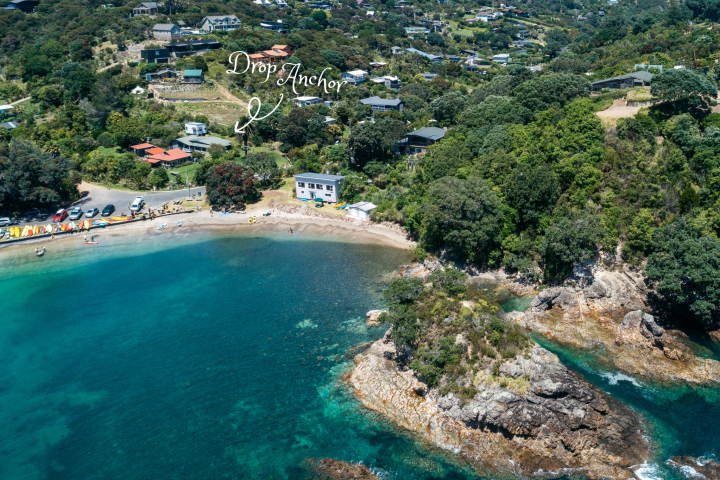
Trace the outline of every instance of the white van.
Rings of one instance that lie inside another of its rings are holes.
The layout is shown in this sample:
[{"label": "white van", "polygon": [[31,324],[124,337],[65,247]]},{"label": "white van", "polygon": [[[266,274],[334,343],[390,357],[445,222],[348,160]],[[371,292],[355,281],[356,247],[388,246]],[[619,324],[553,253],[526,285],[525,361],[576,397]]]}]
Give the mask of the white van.
[{"label": "white van", "polygon": [[137,212],[137,211],[141,210],[144,205],[143,197],[139,196],[137,196],[130,206],[130,210],[133,212]]}]

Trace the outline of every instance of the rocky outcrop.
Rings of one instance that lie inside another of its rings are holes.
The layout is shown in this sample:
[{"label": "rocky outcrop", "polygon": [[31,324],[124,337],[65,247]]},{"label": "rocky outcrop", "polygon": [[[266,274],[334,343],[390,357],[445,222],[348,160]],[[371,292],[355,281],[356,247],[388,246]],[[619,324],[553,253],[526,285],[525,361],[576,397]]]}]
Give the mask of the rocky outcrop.
[{"label": "rocky outcrop", "polygon": [[410,265],[403,266],[400,275],[401,277],[420,278],[424,280],[436,270],[443,270],[443,267],[439,261],[435,260],[435,261],[427,259],[421,262],[417,262]]},{"label": "rocky outcrop", "polygon": [[720,463],[712,459],[698,459],[686,456],[674,457],[667,461],[666,464],[677,471],[685,478],[695,480],[711,480],[720,479]]},{"label": "rocky outcrop", "polygon": [[386,310],[369,310],[371,311],[367,312],[366,317],[368,318],[367,322],[367,326],[374,326],[379,325],[378,319],[382,313],[386,312]]},{"label": "rocky outcrop", "polygon": [[479,392],[472,398],[463,402],[453,394],[442,396],[419,381],[411,370],[400,370],[394,360],[395,346],[387,335],[355,358],[356,367],[348,378],[356,395],[365,406],[381,413],[401,427],[419,434],[425,439],[444,449],[455,452],[472,464],[481,475],[500,471],[505,474],[555,478],[559,472],[581,475],[593,479],[607,478],[622,479],[636,478],[630,467],[644,462],[649,456],[649,446],[643,438],[644,427],[637,413],[587,383],[560,363],[555,356],[535,343],[527,356],[519,356],[503,365],[503,375],[525,379],[527,384],[522,394],[478,377],[473,381]]},{"label": "rocky outcrop", "polygon": [[720,383],[720,363],[711,359],[698,358],[688,345],[689,341],[681,332],[663,329],[648,312],[650,308],[647,303],[648,291],[640,276],[630,271],[614,272],[595,270],[592,274],[573,279],[564,286],[549,288],[539,293],[526,313],[514,312],[507,315],[507,320],[512,321],[529,330],[541,334],[553,342],[580,350],[595,350],[602,354],[596,356],[596,362],[605,362],[607,367],[638,377],[644,377],[655,382],[668,383],[680,380],[695,384]]},{"label": "rocky outcrop", "polygon": [[328,458],[322,459],[309,458],[304,462],[304,466],[309,478],[316,480],[379,480],[381,479],[368,468],[361,464],[347,462]]}]

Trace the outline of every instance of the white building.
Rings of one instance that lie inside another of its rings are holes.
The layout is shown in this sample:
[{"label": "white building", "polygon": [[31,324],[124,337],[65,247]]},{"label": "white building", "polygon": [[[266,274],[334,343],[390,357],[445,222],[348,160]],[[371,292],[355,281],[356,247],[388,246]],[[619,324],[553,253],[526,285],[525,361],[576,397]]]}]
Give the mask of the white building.
[{"label": "white building", "polygon": [[142,87],[138,86],[136,86],[131,92],[131,94],[136,95],[140,95],[145,93],[146,91]]},{"label": "white building", "polygon": [[184,130],[187,135],[192,135],[201,136],[207,134],[207,126],[205,123],[195,122],[189,122],[185,124],[185,130]]},{"label": "white building", "polygon": [[512,60],[509,54],[497,54],[492,57],[492,61],[495,62],[504,63],[508,63]]},{"label": "white building", "polygon": [[201,23],[201,28],[207,32],[211,32],[216,30],[221,31],[232,31],[238,29],[242,25],[239,19],[234,15],[227,15],[223,16],[208,16],[203,19]]},{"label": "white building", "polygon": [[293,99],[293,102],[299,107],[319,104],[321,102],[321,98],[313,96],[300,96]]},{"label": "white building", "polygon": [[356,86],[364,82],[369,72],[362,70],[354,70],[342,73],[341,77],[343,81],[347,81],[348,83]]},{"label": "white building", "polygon": [[316,199],[321,199],[327,202],[336,203],[340,197],[340,190],[345,177],[344,176],[312,173],[302,173],[294,176],[296,184],[296,192],[297,198],[305,200]]},{"label": "white building", "polygon": [[348,210],[348,216],[349,216],[363,220],[370,220],[370,214],[377,206],[370,202],[360,202],[355,204],[349,205]]}]

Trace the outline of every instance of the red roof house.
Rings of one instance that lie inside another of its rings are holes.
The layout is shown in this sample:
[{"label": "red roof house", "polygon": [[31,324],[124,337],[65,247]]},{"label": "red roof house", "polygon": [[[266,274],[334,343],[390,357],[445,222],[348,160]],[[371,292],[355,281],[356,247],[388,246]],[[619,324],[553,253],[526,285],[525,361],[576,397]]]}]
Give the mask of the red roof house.
[{"label": "red roof house", "polygon": [[129,147],[129,150],[142,157],[146,155],[147,150],[153,148],[158,148],[153,145],[148,143],[141,143],[143,144],[134,145]]},{"label": "red roof house", "polygon": [[182,149],[174,149],[167,151],[162,150],[162,153],[152,154],[143,159],[145,161],[149,163],[154,167],[160,165],[164,167],[172,167],[191,160],[191,154],[183,151]]}]

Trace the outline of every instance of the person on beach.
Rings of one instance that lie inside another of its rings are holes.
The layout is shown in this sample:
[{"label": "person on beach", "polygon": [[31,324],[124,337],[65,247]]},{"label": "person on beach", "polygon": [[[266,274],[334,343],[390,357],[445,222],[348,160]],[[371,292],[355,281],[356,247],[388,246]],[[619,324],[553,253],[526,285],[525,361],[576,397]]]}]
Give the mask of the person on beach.
[{"label": "person on beach", "polygon": [[293,234],[293,229],[294,228],[290,227],[290,233]]},{"label": "person on beach", "polygon": [[87,235],[84,235],[84,242],[87,243]]},{"label": "person on beach", "polygon": [[51,234],[51,240],[55,240],[55,238],[54,234]]},{"label": "person on beach", "polygon": [[212,206],[210,208],[210,214],[212,218],[214,213]]}]

